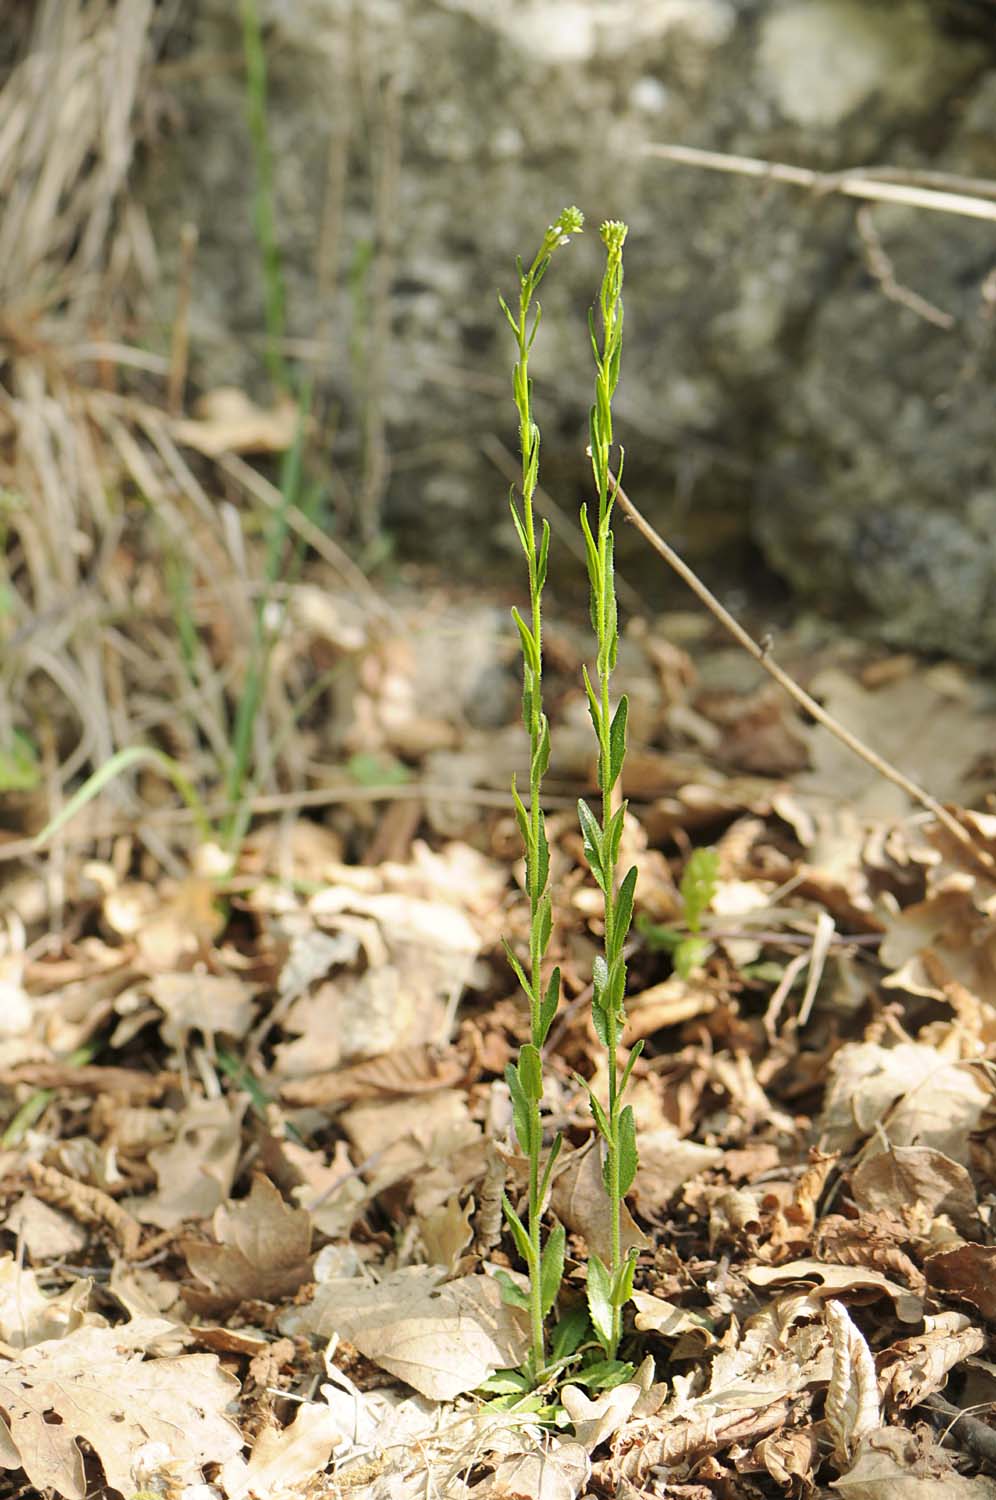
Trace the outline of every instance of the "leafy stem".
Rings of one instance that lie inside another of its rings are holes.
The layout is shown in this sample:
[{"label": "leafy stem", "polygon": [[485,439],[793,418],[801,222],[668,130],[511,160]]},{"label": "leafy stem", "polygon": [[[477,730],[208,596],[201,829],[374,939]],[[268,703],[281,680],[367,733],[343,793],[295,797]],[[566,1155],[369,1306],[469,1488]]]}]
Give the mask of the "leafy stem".
[{"label": "leafy stem", "polygon": [[[528,1306],[531,1338],[530,1375],[537,1381],[546,1364],[544,1321],[556,1297],[562,1275],[565,1237],[562,1226],[554,1229],[543,1245],[541,1230],[543,1202],[561,1140],[558,1136],[543,1167],[543,1131],[540,1105],[543,1091],[541,1052],[559,1002],[560,974],[556,968],[544,985],[543,964],[552,932],[552,904],[548,889],[549,850],[541,804],[541,790],[550,755],[550,732],[542,701],[542,597],[548,566],[550,527],[545,518],[537,536],[534,505],[539,469],[540,431],[533,417],[529,357],[542,314],[535,296],[555,250],[583,227],[583,215],[574,207],[565,209],[548,230],[528,270],[518,258],[519,297],[515,313],[501,295],[498,300],[515,337],[518,355],[513,374],[513,394],[518,413],[521,462],[521,502],[510,492],[510,512],[527,564],[529,595],[528,621],[514,608],[513,615],[520,639],[523,662],[522,717],[530,742],[529,803],[526,807],[513,780],[512,797],[525,851],[526,885],[530,908],[529,968],[524,968],[507,947],[508,958],[529,1003],[530,1041],[522,1046],[517,1064],[506,1069],[517,1142],[530,1163],[525,1225],[506,1198],[505,1212],[518,1250],[526,1264],[529,1279]],[[510,1300],[520,1300],[512,1283],[506,1279],[503,1290]]]},{"label": "leafy stem", "polygon": [[588,324],[596,368],[595,399],[590,413],[589,448],[598,502],[597,527],[593,530],[586,505],[580,510],[590,586],[590,614],[597,642],[594,682],[585,668],[584,680],[592,722],[598,743],[598,780],[601,799],[601,822],[583,800],[578,805],[586,858],[604,899],[604,953],[595,960],[593,983],[593,1017],[597,1035],[607,1053],[608,1089],[607,1109],[590,1093],[592,1111],[605,1148],[603,1179],[610,1206],[610,1264],[607,1268],[593,1252],[588,1262],[588,1300],[593,1326],[608,1359],[615,1359],[621,1335],[622,1309],[632,1293],[633,1259],[623,1257],[621,1237],[622,1203],[634,1180],[637,1162],[633,1112],[622,1100],[640,1045],[635,1046],[620,1078],[617,1053],[625,1018],[625,942],[632,918],[637,869],[630,869],[620,883],[616,874],[626,806],[614,796],[625,761],[628,702],[624,694],[613,713],[609,688],[618,653],[618,621],[614,574],[613,509],[619,481],[612,478],[610,463],[613,443],[612,400],[618,383],[623,332],[622,253],[628,226],[617,221],[606,221],[600,231],[607,255],[599,299],[598,327],[593,309]]}]

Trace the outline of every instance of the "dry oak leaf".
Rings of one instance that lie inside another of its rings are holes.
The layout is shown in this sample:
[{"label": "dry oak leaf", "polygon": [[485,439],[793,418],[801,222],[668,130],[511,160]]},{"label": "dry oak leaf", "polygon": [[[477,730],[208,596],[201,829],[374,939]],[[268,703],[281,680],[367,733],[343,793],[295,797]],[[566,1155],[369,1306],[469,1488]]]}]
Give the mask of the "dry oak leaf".
[{"label": "dry oak leaf", "polygon": [[965,1243],[952,1250],[942,1251],[928,1257],[924,1264],[929,1286],[972,1303],[988,1321],[996,1318],[996,1246],[986,1246],[974,1243]]},{"label": "dry oak leaf", "polygon": [[945,1452],[932,1441],[928,1430],[922,1429],[912,1432],[905,1428],[881,1427],[863,1440],[847,1473],[832,1483],[831,1488],[847,1500],[953,1500],[996,1500],[996,1481],[982,1476],[971,1477],[960,1475]]},{"label": "dry oak leaf", "polygon": [[45,1342],[65,1337],[84,1324],[103,1324],[103,1320],[86,1311],[93,1282],[81,1277],[56,1297],[45,1296],[38,1287],[35,1272],[18,1264],[13,1256],[0,1257],[0,1337],[8,1353]]},{"label": "dry oak leaf", "polygon": [[870,1212],[888,1212],[904,1223],[921,1225],[926,1229],[939,1214],[947,1214],[961,1233],[976,1234],[980,1229],[977,1199],[971,1176],[965,1167],[940,1152],[925,1146],[891,1146],[888,1150],[862,1160],[851,1173],[851,1192],[857,1207]]},{"label": "dry oak leaf", "polygon": [[555,1442],[545,1449],[511,1455],[500,1462],[494,1473],[469,1491],[469,1500],[555,1500],[575,1500],[590,1478],[591,1466],[586,1451],[579,1443]]},{"label": "dry oak leaf", "polygon": [[[882,1138],[898,1146],[921,1145],[938,1150],[965,1167],[970,1165],[970,1134],[979,1128],[981,1116],[993,1095],[974,1066],[943,1056],[933,1047],[904,1042],[889,1048],[868,1042],[845,1044],[835,1055],[830,1067],[830,1081],[818,1125],[824,1149],[847,1151],[881,1124],[885,1132]],[[877,1154],[872,1141],[866,1155]]]},{"label": "dry oak leaf", "polygon": [[190,1239],[181,1241],[180,1247],[193,1274],[205,1285],[184,1288],[185,1300],[198,1311],[215,1313],[249,1299],[276,1302],[290,1296],[311,1277],[311,1217],[305,1210],[290,1208],[270,1180],[260,1174],[254,1177],[249,1196],[244,1200],[222,1204],[215,1212],[212,1225],[217,1244]]},{"label": "dry oak leaf", "polygon": [[281,1496],[296,1497],[302,1494],[308,1481],[325,1469],[334,1447],[344,1442],[332,1409],[322,1403],[305,1403],[299,1407],[293,1423],[282,1429],[272,1425],[265,1426],[257,1436],[248,1464],[239,1454],[230,1458],[221,1471],[221,1481],[230,1500],[242,1500],[250,1495],[262,1500],[275,1500]]},{"label": "dry oak leaf", "polygon": [[36,1490],[52,1490],[66,1500],[84,1500],[87,1490],[84,1462],[78,1439],[86,1439],[101,1460],[107,1485],[128,1495],[133,1491],[132,1468],[137,1449],[152,1440],[166,1443],[173,1462],[189,1482],[200,1480],[204,1463],[224,1463],[242,1448],[242,1436],[224,1412],[239,1391],[238,1383],[222,1372],[214,1355],[202,1354],[145,1359],[142,1351],[154,1340],[173,1331],[173,1324],[149,1317],[115,1328],[81,1328],[62,1339],[46,1341],[27,1350],[16,1360],[0,1360],[0,1407],[6,1415],[6,1425],[0,1420],[0,1465],[23,1468]]},{"label": "dry oak leaf", "polygon": [[517,1366],[525,1357],[529,1341],[522,1315],[502,1302],[498,1282],[484,1275],[472,1275],[443,1283],[441,1268],[414,1266],[394,1271],[377,1282],[343,1277],[320,1285],[312,1303],[287,1310],[278,1321],[281,1333],[313,1334],[326,1339],[336,1334],[353,1344],[364,1355],[429,1398],[443,1402],[474,1389],[497,1369]]}]

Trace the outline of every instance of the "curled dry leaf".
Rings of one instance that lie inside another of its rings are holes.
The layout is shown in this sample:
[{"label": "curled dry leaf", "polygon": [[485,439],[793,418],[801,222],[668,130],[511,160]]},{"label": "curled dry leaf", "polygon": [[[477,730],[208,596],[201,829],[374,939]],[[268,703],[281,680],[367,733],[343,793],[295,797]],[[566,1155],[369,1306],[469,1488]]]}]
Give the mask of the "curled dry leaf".
[{"label": "curled dry leaf", "polygon": [[85,1324],[103,1326],[104,1319],[86,1311],[93,1283],[88,1279],[80,1278],[55,1297],[45,1296],[39,1288],[33,1271],[18,1264],[14,1257],[8,1255],[0,1259],[0,1340],[8,1347],[7,1352],[27,1348],[40,1343],[65,1337]]},{"label": "curled dry leaf", "polygon": [[878,1359],[879,1385],[883,1400],[898,1408],[909,1409],[922,1403],[927,1396],[943,1388],[951,1369],[986,1346],[985,1333],[960,1313],[946,1312],[925,1320],[925,1332],[892,1344]]},{"label": "curled dry leaf", "polygon": [[[551,1210],[569,1232],[582,1234],[589,1248],[607,1264],[611,1263],[612,1253],[610,1230],[609,1202],[603,1181],[598,1137],[594,1137],[588,1145],[573,1153],[555,1179],[550,1200]],[[620,1235],[622,1254],[627,1254],[631,1248],[644,1249],[648,1242],[623,1203],[621,1207]]]},{"label": "curled dry leaf", "polygon": [[880,1427],[881,1421],[875,1364],[870,1350],[860,1330],[854,1325],[842,1303],[831,1300],[826,1303],[824,1316],[831,1335],[833,1355],[831,1378],[826,1397],[825,1419],[834,1444],[834,1455],[840,1469],[846,1469],[855,1450],[863,1437]]},{"label": "curled dry leaf", "polygon": [[928,1282],[931,1287],[972,1303],[988,1321],[996,1318],[996,1247],[967,1242],[952,1250],[940,1252],[929,1257],[925,1265]]},{"label": "curled dry leaf", "polygon": [[756,1266],[745,1273],[748,1280],[755,1286],[767,1287],[793,1281],[812,1281],[815,1285],[813,1295],[821,1297],[834,1296],[847,1292],[868,1292],[875,1291],[892,1298],[897,1316],[904,1322],[919,1322],[923,1313],[922,1299],[890,1280],[878,1271],[863,1267],[828,1264],[812,1259],[802,1259],[776,1267]]},{"label": "curled dry leaf", "polygon": [[902,1428],[884,1427],[864,1438],[847,1473],[833,1483],[832,1488],[846,1500],[920,1500],[996,1500],[996,1481],[983,1476],[969,1477],[960,1474],[944,1450],[932,1440],[929,1429],[922,1427],[912,1432]]}]

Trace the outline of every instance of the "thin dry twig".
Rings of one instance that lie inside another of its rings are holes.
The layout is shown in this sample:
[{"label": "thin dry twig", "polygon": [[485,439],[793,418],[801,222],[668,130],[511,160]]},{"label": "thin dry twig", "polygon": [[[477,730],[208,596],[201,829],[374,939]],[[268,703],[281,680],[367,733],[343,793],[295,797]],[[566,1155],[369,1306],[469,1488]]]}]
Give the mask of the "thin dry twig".
[{"label": "thin dry twig", "polygon": [[954,191],[924,186],[912,179],[916,175],[887,168],[856,169],[834,173],[824,173],[793,165],[678,145],[647,143],[642,149],[642,154],[678,163],[798,186],[819,194],[838,193],[845,196],[943,212],[996,222],[996,184],[983,180],[977,183],[965,178],[952,179],[963,189],[970,187],[972,191]]},{"label": "thin dry twig", "polygon": [[976,866],[982,866],[990,875],[996,864],[988,854],[978,846],[967,831],[950,812],[924,789],[868,746],[830,714],[772,659],[770,648],[755,641],[711,592],[689,565],[671,548],[643,516],[612,476],[618,504],[644,537],[731,635],[795,701],[809,715],[830,732],[853,753],[935,817],[969,855]]}]

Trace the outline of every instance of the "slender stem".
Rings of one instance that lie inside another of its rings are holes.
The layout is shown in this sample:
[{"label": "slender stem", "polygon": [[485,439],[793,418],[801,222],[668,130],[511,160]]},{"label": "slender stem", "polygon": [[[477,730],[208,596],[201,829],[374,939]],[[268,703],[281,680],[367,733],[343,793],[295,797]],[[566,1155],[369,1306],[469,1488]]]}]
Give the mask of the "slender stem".
[{"label": "slender stem", "polygon": [[[530,1008],[530,1043],[521,1050],[518,1066],[505,1070],[512,1098],[517,1138],[530,1163],[525,1242],[519,1244],[529,1269],[530,1373],[538,1381],[545,1366],[542,1215],[542,1046],[551,1021],[543,984],[543,961],[550,934],[550,910],[547,892],[549,858],[542,808],[542,781],[549,750],[549,730],[542,703],[542,598],[549,544],[549,527],[545,521],[538,538],[533,503],[538,480],[540,432],[533,419],[528,359],[540,318],[539,306],[532,312],[535,295],[554,250],[582,227],[582,217],[576,209],[567,209],[548,230],[528,271],[519,263],[519,302],[516,316],[502,298],[501,305],[517,342],[518,356],[512,379],[518,413],[521,462],[521,505],[517,509],[514,494],[510,497],[514,524],[526,559],[529,590],[528,624],[515,612],[523,649],[523,718],[530,742],[529,806],[527,810],[514,792],[526,851],[526,882],[530,908],[529,971],[518,971]],[[559,992],[558,977],[548,993]]]}]

